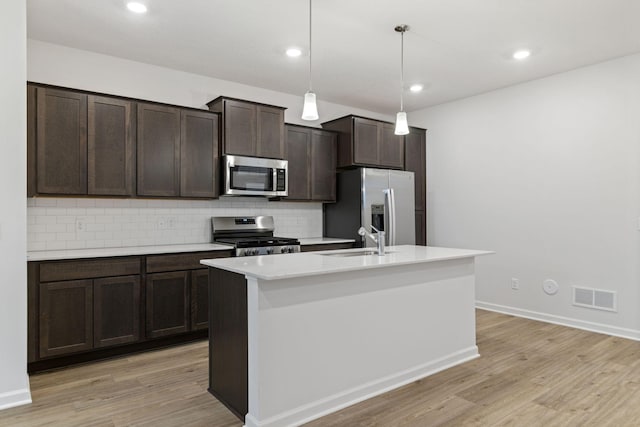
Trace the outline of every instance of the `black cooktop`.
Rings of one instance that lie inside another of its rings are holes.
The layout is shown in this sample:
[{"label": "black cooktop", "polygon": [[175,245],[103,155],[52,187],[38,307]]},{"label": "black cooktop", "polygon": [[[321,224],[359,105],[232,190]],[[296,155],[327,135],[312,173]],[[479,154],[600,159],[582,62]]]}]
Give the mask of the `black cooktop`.
[{"label": "black cooktop", "polygon": [[229,237],[225,238],[220,238],[215,240],[215,242],[224,243],[233,245],[237,248],[244,248],[261,247],[276,246],[299,245],[299,241],[294,238],[268,237],[240,237],[234,238]]}]

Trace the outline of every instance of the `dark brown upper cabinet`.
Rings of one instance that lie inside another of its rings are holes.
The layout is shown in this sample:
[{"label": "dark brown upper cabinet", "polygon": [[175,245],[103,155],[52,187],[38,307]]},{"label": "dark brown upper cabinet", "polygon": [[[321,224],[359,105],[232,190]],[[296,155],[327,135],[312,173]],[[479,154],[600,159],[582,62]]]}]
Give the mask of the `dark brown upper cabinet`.
[{"label": "dark brown upper cabinet", "polygon": [[217,173],[219,169],[219,152],[218,141],[219,115],[204,111],[182,110],[181,122],[180,165],[180,195],[184,197],[205,198],[216,198],[219,194],[218,178]]},{"label": "dark brown upper cabinet", "polygon": [[409,134],[405,136],[405,170],[414,172],[415,182],[415,201],[416,245],[426,245],[427,241],[426,236],[426,130],[412,127]]},{"label": "dark brown upper cabinet", "polygon": [[284,108],[225,97],[218,97],[207,104],[210,110],[221,114],[222,127],[221,150],[223,154],[282,159],[286,157],[284,122]]},{"label": "dark brown upper cabinet", "polygon": [[380,136],[378,149],[379,153],[380,164],[392,168],[403,169],[405,160],[405,138],[401,135],[395,135],[395,125],[390,123],[381,123]]},{"label": "dark brown upper cabinet", "polygon": [[304,127],[292,125],[286,125],[286,136],[288,169],[288,200],[308,200],[311,198],[310,177],[310,170],[309,166],[311,155],[311,133],[309,129]]},{"label": "dark brown upper cabinet", "polygon": [[27,196],[30,197],[37,195],[37,185],[36,178],[37,172],[36,149],[37,145],[36,144],[37,137],[36,132],[37,114],[36,87],[31,85],[27,85]]},{"label": "dark brown upper cabinet", "polygon": [[88,95],[77,91],[28,85],[28,194],[98,195],[133,196],[134,181],[135,111],[133,102],[117,98]]},{"label": "dark brown upper cabinet", "polygon": [[[49,86],[29,83],[27,87],[27,195],[75,195],[132,197],[139,196],[159,197],[218,198],[219,138],[219,115],[208,111],[172,106]],[[262,114],[262,134],[273,134],[274,125],[268,121],[269,115]]]},{"label": "dark brown upper cabinet", "polygon": [[38,193],[45,194],[61,194],[78,195],[87,194],[87,95],[70,91],[37,87],[36,92],[36,169],[36,188]]},{"label": "dark brown upper cabinet", "polygon": [[137,110],[137,194],[141,196],[176,197],[180,195],[180,144],[181,112],[179,108],[152,104],[138,103]]},{"label": "dark brown upper cabinet", "polygon": [[133,102],[115,98],[89,95],[88,100],[88,195],[111,195],[130,196],[134,195],[135,141],[135,106]]},{"label": "dark brown upper cabinet", "polygon": [[426,198],[426,130],[411,127],[409,134],[405,136],[405,170],[414,172],[415,182],[415,202],[416,210],[426,210]]},{"label": "dark brown upper cabinet", "polygon": [[404,169],[404,138],[394,134],[394,124],[351,115],[323,123],[322,128],[338,132],[338,157],[337,161],[338,167],[367,166],[400,169]]},{"label": "dark brown upper cabinet", "polygon": [[286,200],[307,201],[336,201],[336,182],[335,178],[336,168],[336,153],[337,135],[333,132],[296,125],[286,125],[286,138],[289,181],[289,190]]},{"label": "dark brown upper cabinet", "polygon": [[336,178],[337,156],[337,133],[314,129],[311,132],[311,200],[316,201],[336,201]]}]

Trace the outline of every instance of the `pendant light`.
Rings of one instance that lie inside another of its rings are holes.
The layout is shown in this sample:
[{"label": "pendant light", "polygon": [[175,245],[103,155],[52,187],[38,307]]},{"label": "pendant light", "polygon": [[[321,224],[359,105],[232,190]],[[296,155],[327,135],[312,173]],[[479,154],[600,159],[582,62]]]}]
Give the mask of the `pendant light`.
[{"label": "pendant light", "polygon": [[309,0],[309,90],[305,93],[303,110],[301,118],[308,121],[317,120],[319,117],[316,102],[316,96],[312,89],[312,48],[311,44],[312,32],[312,0]]},{"label": "pendant light", "polygon": [[395,31],[401,33],[401,64],[400,68],[401,72],[401,76],[400,83],[401,81],[400,102],[400,110],[397,114],[396,118],[395,135],[405,135],[409,133],[408,124],[407,119],[406,112],[404,112],[403,103],[404,81],[404,47],[403,43],[404,39],[404,33],[410,29],[407,25],[399,25],[395,27]]}]

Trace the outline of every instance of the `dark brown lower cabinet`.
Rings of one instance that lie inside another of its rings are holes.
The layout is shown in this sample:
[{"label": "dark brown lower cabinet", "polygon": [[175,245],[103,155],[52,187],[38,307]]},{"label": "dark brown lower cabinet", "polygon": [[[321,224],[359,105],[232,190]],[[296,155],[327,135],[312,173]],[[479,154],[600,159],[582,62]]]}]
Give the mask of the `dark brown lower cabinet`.
[{"label": "dark brown lower cabinet", "polygon": [[207,329],[209,325],[208,302],[209,287],[208,276],[208,269],[200,269],[191,272],[191,330]]},{"label": "dark brown lower cabinet", "polygon": [[209,268],[210,294],[209,385],[209,392],[225,405],[243,421],[248,411],[248,331],[247,308],[247,292],[246,279],[243,275],[214,268]]},{"label": "dark brown lower cabinet", "polygon": [[420,245],[425,246],[427,245],[426,238],[426,218],[425,211],[421,211],[415,210],[415,225],[416,241],[416,245]]},{"label": "dark brown lower cabinet", "polygon": [[73,280],[72,281],[54,282],[40,284],[39,293],[40,306],[39,317],[39,357],[47,357],[66,354],[91,349],[93,345],[93,280]]},{"label": "dark brown lower cabinet", "polygon": [[232,256],[230,251],[216,251],[53,261],[33,261],[28,263],[28,369],[30,373],[179,343],[206,338],[209,316],[209,294],[208,269],[200,264],[200,260]]},{"label": "dark brown lower cabinet", "polygon": [[185,271],[178,272],[156,273],[146,275],[146,320],[147,338],[153,338],[187,332],[189,328],[189,272]]},{"label": "dark brown lower cabinet", "polygon": [[94,280],[94,348],[134,342],[140,340],[140,301],[141,289],[139,276],[124,276],[122,277],[104,278]]}]

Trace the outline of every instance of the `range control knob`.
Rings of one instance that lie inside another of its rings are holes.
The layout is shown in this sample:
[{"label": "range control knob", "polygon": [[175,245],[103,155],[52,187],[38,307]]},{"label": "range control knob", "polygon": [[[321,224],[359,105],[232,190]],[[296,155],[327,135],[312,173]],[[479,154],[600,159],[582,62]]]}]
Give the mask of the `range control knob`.
[{"label": "range control knob", "polygon": [[287,253],[287,247],[281,247],[280,250],[281,253]]},{"label": "range control knob", "polygon": [[288,247],[287,249],[288,253],[293,253],[294,249],[293,247]]},{"label": "range control knob", "polygon": [[257,256],[258,250],[256,249],[252,249],[249,251],[249,255],[255,256],[256,254]]},{"label": "range control knob", "polygon": [[267,248],[266,251],[267,254],[269,255],[273,253],[273,248]]}]

